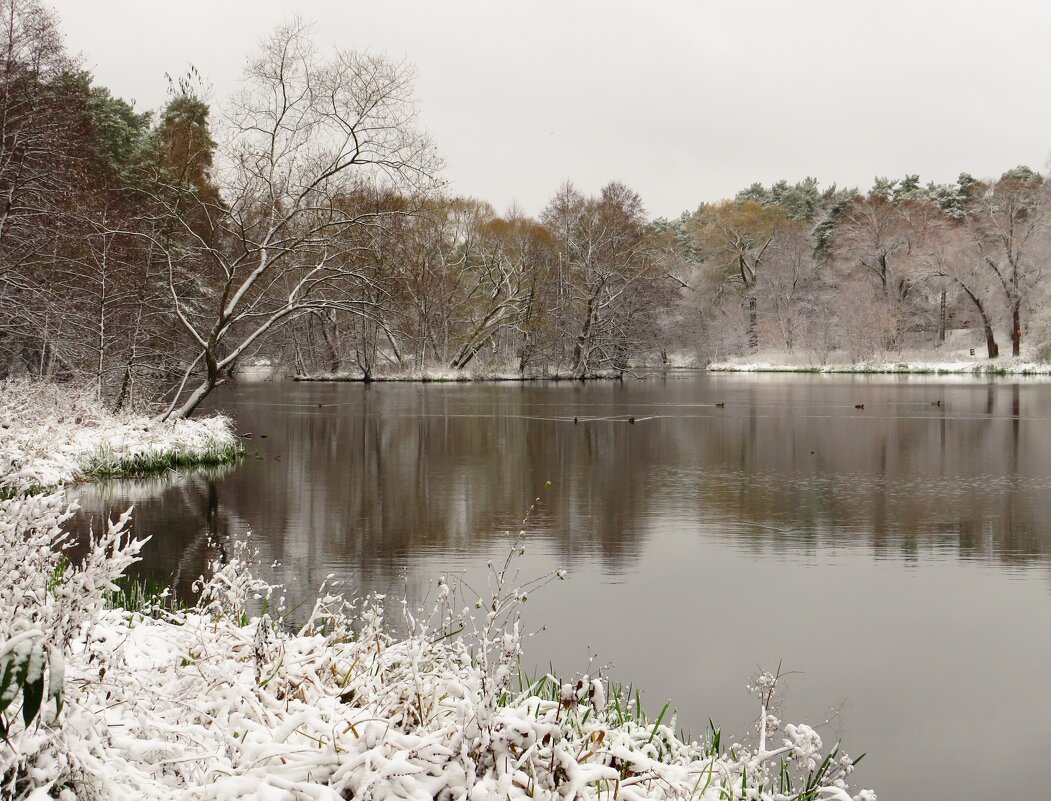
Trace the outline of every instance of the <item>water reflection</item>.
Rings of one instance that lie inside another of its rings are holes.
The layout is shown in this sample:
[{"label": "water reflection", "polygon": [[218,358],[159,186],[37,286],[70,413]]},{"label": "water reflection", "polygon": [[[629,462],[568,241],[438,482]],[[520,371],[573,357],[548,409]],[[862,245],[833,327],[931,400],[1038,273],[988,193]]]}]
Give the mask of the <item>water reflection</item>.
[{"label": "water reflection", "polygon": [[389,582],[402,574],[407,562],[429,552],[469,553],[507,528],[517,528],[538,491],[543,499],[526,524],[566,561],[594,556],[610,571],[628,571],[653,520],[672,521],[686,531],[704,524],[704,537],[722,537],[748,552],[805,552],[861,544],[882,555],[914,555],[922,550],[1016,564],[1047,558],[1051,512],[1051,386],[1043,383],[961,382],[731,376],[633,384],[547,385],[251,385],[219,395],[214,404],[236,416],[241,431],[253,431],[248,462],[226,475],[197,474],[179,482],[115,484],[82,499],[92,513],[136,502],[138,528],[154,537],[145,559],[148,569],[173,568],[181,578],[203,570],[207,540],[250,528],[262,537],[269,558],[304,564],[317,581],[333,569],[350,568],[371,584]]}]

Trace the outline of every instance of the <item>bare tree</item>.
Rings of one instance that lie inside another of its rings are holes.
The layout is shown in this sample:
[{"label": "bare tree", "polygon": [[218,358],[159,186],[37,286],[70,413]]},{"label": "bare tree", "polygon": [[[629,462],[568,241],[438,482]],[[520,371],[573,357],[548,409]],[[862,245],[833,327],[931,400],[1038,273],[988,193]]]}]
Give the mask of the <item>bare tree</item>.
[{"label": "bare tree", "polygon": [[61,201],[64,189],[68,188],[76,157],[75,145],[70,136],[70,117],[63,107],[64,80],[74,64],[66,57],[53,15],[34,0],[0,0],[0,166],[0,276],[47,248],[48,212]]},{"label": "bare tree", "polygon": [[493,343],[500,337],[514,331],[525,339],[518,351],[519,369],[523,370],[528,360],[530,321],[538,314],[539,280],[553,253],[555,243],[546,228],[513,209],[507,218],[494,218],[483,222],[477,241],[475,258],[468,261],[471,278],[468,291],[469,315],[467,328],[450,366],[456,369],[464,368],[487,342]]},{"label": "bare tree", "polygon": [[1041,175],[1025,167],[1019,167],[1004,174],[998,181],[983,185],[969,203],[967,219],[981,263],[992,273],[1000,287],[1008,309],[1013,357],[1021,355],[1022,327],[1022,309],[1042,274],[1042,257],[1046,258],[1048,225],[1048,189]]},{"label": "bare tree", "polygon": [[936,233],[932,233],[925,244],[927,252],[926,278],[933,281],[947,293],[958,293],[977,315],[986,345],[986,355],[991,359],[999,357],[999,346],[996,340],[996,317],[1000,312],[1000,305],[995,300],[999,286],[993,279],[980,253],[976,248],[970,231],[962,223],[948,223]]},{"label": "bare tree", "polygon": [[240,356],[281,324],[302,315],[339,309],[366,317],[377,317],[377,301],[354,292],[354,287],[371,283],[356,259],[358,242],[343,235],[349,227],[379,227],[392,212],[356,207],[353,194],[363,186],[388,186],[413,191],[427,187],[436,167],[430,140],[416,130],[410,69],[377,56],[338,50],[328,61],[321,58],[301,22],[278,28],[247,67],[243,90],[232,100],[222,126],[216,176],[221,197],[215,202],[198,192],[173,192],[178,204],[196,204],[204,224],[192,224],[168,202],[179,229],[169,242],[156,236],[165,253],[172,305],[197,354],[192,366],[204,366],[195,387],[184,398],[183,389],[194,370],[188,370],[167,414],[182,416],[190,414]]},{"label": "bare tree", "polygon": [[803,223],[789,219],[780,228],[768,251],[760,304],[763,310],[760,320],[760,336],[789,351],[808,343],[807,321],[814,313],[815,292],[817,288],[817,267],[814,257],[814,248],[809,232]]},{"label": "bare tree", "polygon": [[690,224],[698,248],[707,268],[708,277],[715,291],[713,302],[720,303],[725,297],[733,298],[747,310],[747,346],[754,351],[759,345],[760,284],[763,279],[766,260],[772,245],[786,227],[800,224],[790,220],[785,212],[777,206],[763,204],[751,199],[739,201],[728,201],[699,208]]},{"label": "bare tree", "polygon": [[572,346],[569,366],[572,376],[582,379],[603,369],[623,370],[631,359],[651,338],[654,306],[662,301],[661,282],[668,283],[656,254],[654,232],[647,222],[640,196],[622,183],[614,182],[604,187],[598,198],[585,198],[567,184],[544,212],[543,220],[559,241],[562,267],[560,279],[565,285],[565,306],[559,311],[571,325]]},{"label": "bare tree", "polygon": [[[909,225],[902,209],[892,198],[874,191],[863,197],[857,197],[841,215],[832,238],[833,264],[849,276],[840,285],[845,287],[852,284],[850,273],[876,281],[876,296],[870,301],[887,307],[865,315],[873,326],[878,322],[884,340],[880,349],[897,347],[907,321],[904,305],[909,299],[914,283],[909,271],[900,262],[911,247]],[[849,316],[855,323],[859,319],[855,313]]]},{"label": "bare tree", "polygon": [[[0,315],[0,342],[12,357],[19,358],[27,368],[47,374],[64,360],[52,350],[53,324],[62,320],[40,294],[46,290],[46,271],[61,251],[62,232],[57,222],[70,196],[76,193],[83,127],[77,85],[71,74],[76,64],[66,56],[53,14],[35,0],[0,0],[0,301],[6,314]],[[33,336],[46,331],[48,337]]]}]

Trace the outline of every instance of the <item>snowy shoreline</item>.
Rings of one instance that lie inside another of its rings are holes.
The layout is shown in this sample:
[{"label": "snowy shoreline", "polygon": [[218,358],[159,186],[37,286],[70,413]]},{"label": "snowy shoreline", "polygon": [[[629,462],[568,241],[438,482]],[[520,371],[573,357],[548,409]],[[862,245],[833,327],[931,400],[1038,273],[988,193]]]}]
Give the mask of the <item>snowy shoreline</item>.
[{"label": "snowy shoreline", "polygon": [[398,373],[383,373],[371,375],[366,379],[363,373],[334,373],[298,374],[291,377],[296,382],[397,383],[472,383],[495,382],[537,382],[546,381],[559,382],[602,381],[614,381],[623,379],[623,373],[613,372],[587,375],[583,378],[564,373],[540,374],[521,374],[516,372],[486,371],[427,370]]},{"label": "snowy shoreline", "polygon": [[1018,360],[1000,359],[1002,360],[967,361],[963,360],[934,362],[918,361],[861,362],[850,364],[831,364],[817,365],[775,361],[731,361],[711,363],[705,368],[709,372],[736,373],[779,373],[848,374],[903,374],[996,376],[1001,375],[1051,375],[1051,364]]},{"label": "snowy shoreline", "polygon": [[[404,634],[392,634],[382,595],[351,601],[324,585],[305,624],[292,631],[279,590],[252,575],[253,552],[248,542],[232,542],[229,557],[211,564],[193,608],[173,611],[158,603],[131,610],[112,607],[107,599],[145,544],[129,534],[130,510],[95,535],[82,562],[72,565],[62,554],[71,545],[65,526],[74,508],[57,492],[0,499],[0,606],[0,730],[7,742],[0,752],[0,797],[21,801],[233,799],[437,799],[471,801],[490,799],[759,799],[763,801],[875,801],[871,791],[847,792],[854,762],[807,725],[785,725],[772,716],[778,677],[763,673],[753,681],[759,712],[754,733],[745,743],[726,743],[714,729],[703,740],[683,740],[667,707],[651,720],[630,693],[601,676],[523,676],[520,610],[530,593],[567,576],[561,569],[521,586],[510,586],[512,559],[524,549],[524,532],[510,535],[507,561],[492,568],[489,595],[475,599],[454,579],[439,578],[435,609],[417,613],[394,600]],[[45,396],[31,418],[41,442],[63,454],[60,460],[29,472],[25,466],[8,474],[61,484],[87,475],[76,460],[89,451],[82,440],[64,441],[86,425],[84,418],[57,419],[62,400]],[[153,433],[131,424],[91,427],[94,445],[122,453],[158,445]]]},{"label": "snowy shoreline", "polygon": [[846,362],[818,364],[773,357],[766,359],[734,359],[710,363],[706,366],[690,364],[640,365],[621,373],[617,372],[589,375],[584,379],[565,374],[520,374],[516,372],[433,370],[383,374],[375,374],[366,379],[362,373],[334,373],[300,374],[290,377],[294,382],[373,383],[442,383],[529,382],[617,381],[627,377],[650,378],[679,373],[777,373],[942,375],[1004,376],[1011,375],[1030,376],[1051,375],[1051,363],[1007,358],[993,360],[968,358],[950,359],[937,361],[911,358],[899,360]]},{"label": "snowy shoreline", "polygon": [[0,381],[0,494],[38,492],[83,480],[144,475],[184,466],[223,463],[235,459],[244,451],[229,419],[221,416],[159,422],[140,414],[114,414],[100,405],[89,392],[78,392],[69,386],[23,380]]}]

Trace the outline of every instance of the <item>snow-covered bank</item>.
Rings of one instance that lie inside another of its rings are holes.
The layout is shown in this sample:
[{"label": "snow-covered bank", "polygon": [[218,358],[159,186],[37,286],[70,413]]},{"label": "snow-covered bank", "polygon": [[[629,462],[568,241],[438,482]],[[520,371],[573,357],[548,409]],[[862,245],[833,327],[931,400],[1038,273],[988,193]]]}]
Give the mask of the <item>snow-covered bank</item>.
[{"label": "snow-covered bank", "polygon": [[[319,373],[293,376],[293,380],[308,382],[393,382],[438,383],[499,382],[564,381],[582,380],[579,376],[574,376],[566,372],[522,373],[516,371],[484,370],[425,369],[370,374],[367,379],[362,372]],[[593,374],[588,374],[583,380],[619,380],[625,374],[620,372],[604,372]]]},{"label": "snow-covered bank", "polygon": [[748,359],[743,358],[709,364],[706,370],[714,372],[774,372],[838,374],[861,373],[991,375],[1051,375],[1051,364],[1017,359],[982,359],[964,358],[943,360],[939,361],[913,358],[900,360],[876,361],[862,361],[850,363],[818,363],[780,358],[766,359]]},{"label": "snow-covered bank", "polygon": [[0,381],[0,494],[49,488],[88,477],[106,477],[149,472],[187,464],[216,463],[229,460],[242,451],[229,419],[220,416],[160,423],[138,414],[113,414],[96,401],[91,393],[71,386],[24,380]]},{"label": "snow-covered bank", "polygon": [[[276,604],[270,587],[253,578],[240,550],[203,584],[200,602],[191,611],[146,613],[103,608],[103,592],[134,559],[140,545],[126,535],[127,514],[99,537],[82,567],[63,566],[58,551],[65,510],[58,495],[0,501],[0,544],[7,558],[0,565],[0,599],[7,613],[0,620],[0,712],[7,742],[0,752],[0,797],[15,799],[260,799],[626,799],[833,799],[847,801],[851,760],[839,753],[826,754],[819,735],[808,726],[783,726],[767,713],[777,681],[765,675],[755,684],[762,712],[754,743],[685,742],[676,735],[674,718],[647,719],[617,687],[590,675],[563,683],[547,677],[518,686],[522,638],[517,613],[525,595],[498,582],[475,619],[457,609],[463,598],[446,581],[439,582],[439,604],[430,620],[408,617],[411,635],[395,638],[388,631],[379,597],[353,605],[323,591],[304,627],[291,632],[265,614],[250,616],[263,597]],[[854,799],[874,799],[864,790]]]}]

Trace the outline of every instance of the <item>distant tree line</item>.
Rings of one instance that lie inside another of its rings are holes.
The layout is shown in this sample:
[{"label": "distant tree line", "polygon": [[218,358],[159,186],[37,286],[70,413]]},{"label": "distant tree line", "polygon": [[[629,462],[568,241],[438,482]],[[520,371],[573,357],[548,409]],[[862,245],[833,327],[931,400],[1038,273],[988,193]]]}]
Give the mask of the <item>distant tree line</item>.
[{"label": "distant tree line", "polygon": [[823,362],[837,349],[854,359],[887,358],[903,350],[939,347],[952,329],[971,328],[980,333],[986,355],[996,358],[1003,347],[1019,357],[1027,332],[1036,335],[1033,356],[1047,358],[1051,349],[1051,321],[1047,320],[1045,266],[1049,256],[1049,188],[1042,175],[1024,166],[1010,170],[995,180],[981,181],[963,172],[954,184],[922,184],[915,174],[896,180],[877,178],[869,191],[821,189],[813,178],[792,185],[783,180],[767,188],[758,183],[739,193],[734,200],[705,205],[671,224],[696,273],[693,284],[708,315],[701,327],[708,349],[733,354],[756,350],[808,352]]},{"label": "distant tree line", "polygon": [[278,28],[250,60],[238,93],[214,110],[195,71],[170,82],[169,101],[158,113],[142,113],[100,85],[63,47],[55,16],[36,0],[0,0],[0,371],[90,382],[108,405],[154,406],[162,414],[187,415],[239,366],[261,358],[287,372],[312,374],[475,369],[581,378],[630,372],[683,357],[705,360],[762,351],[795,352],[820,361],[839,351],[858,359],[938,346],[954,329],[978,330],[988,355],[1018,354],[1031,336],[1038,356],[1051,349],[1042,267],[1048,256],[1048,186],[1041,174],[1020,166],[989,182],[963,175],[952,185],[878,179],[868,192],[820,187],[814,179],[754,186],[673,220],[650,219],[637,192],[613,181],[592,197],[565,182],[537,218],[443,191],[436,149],[417,123],[410,68],[385,58],[348,51],[320,53],[299,21]]}]

